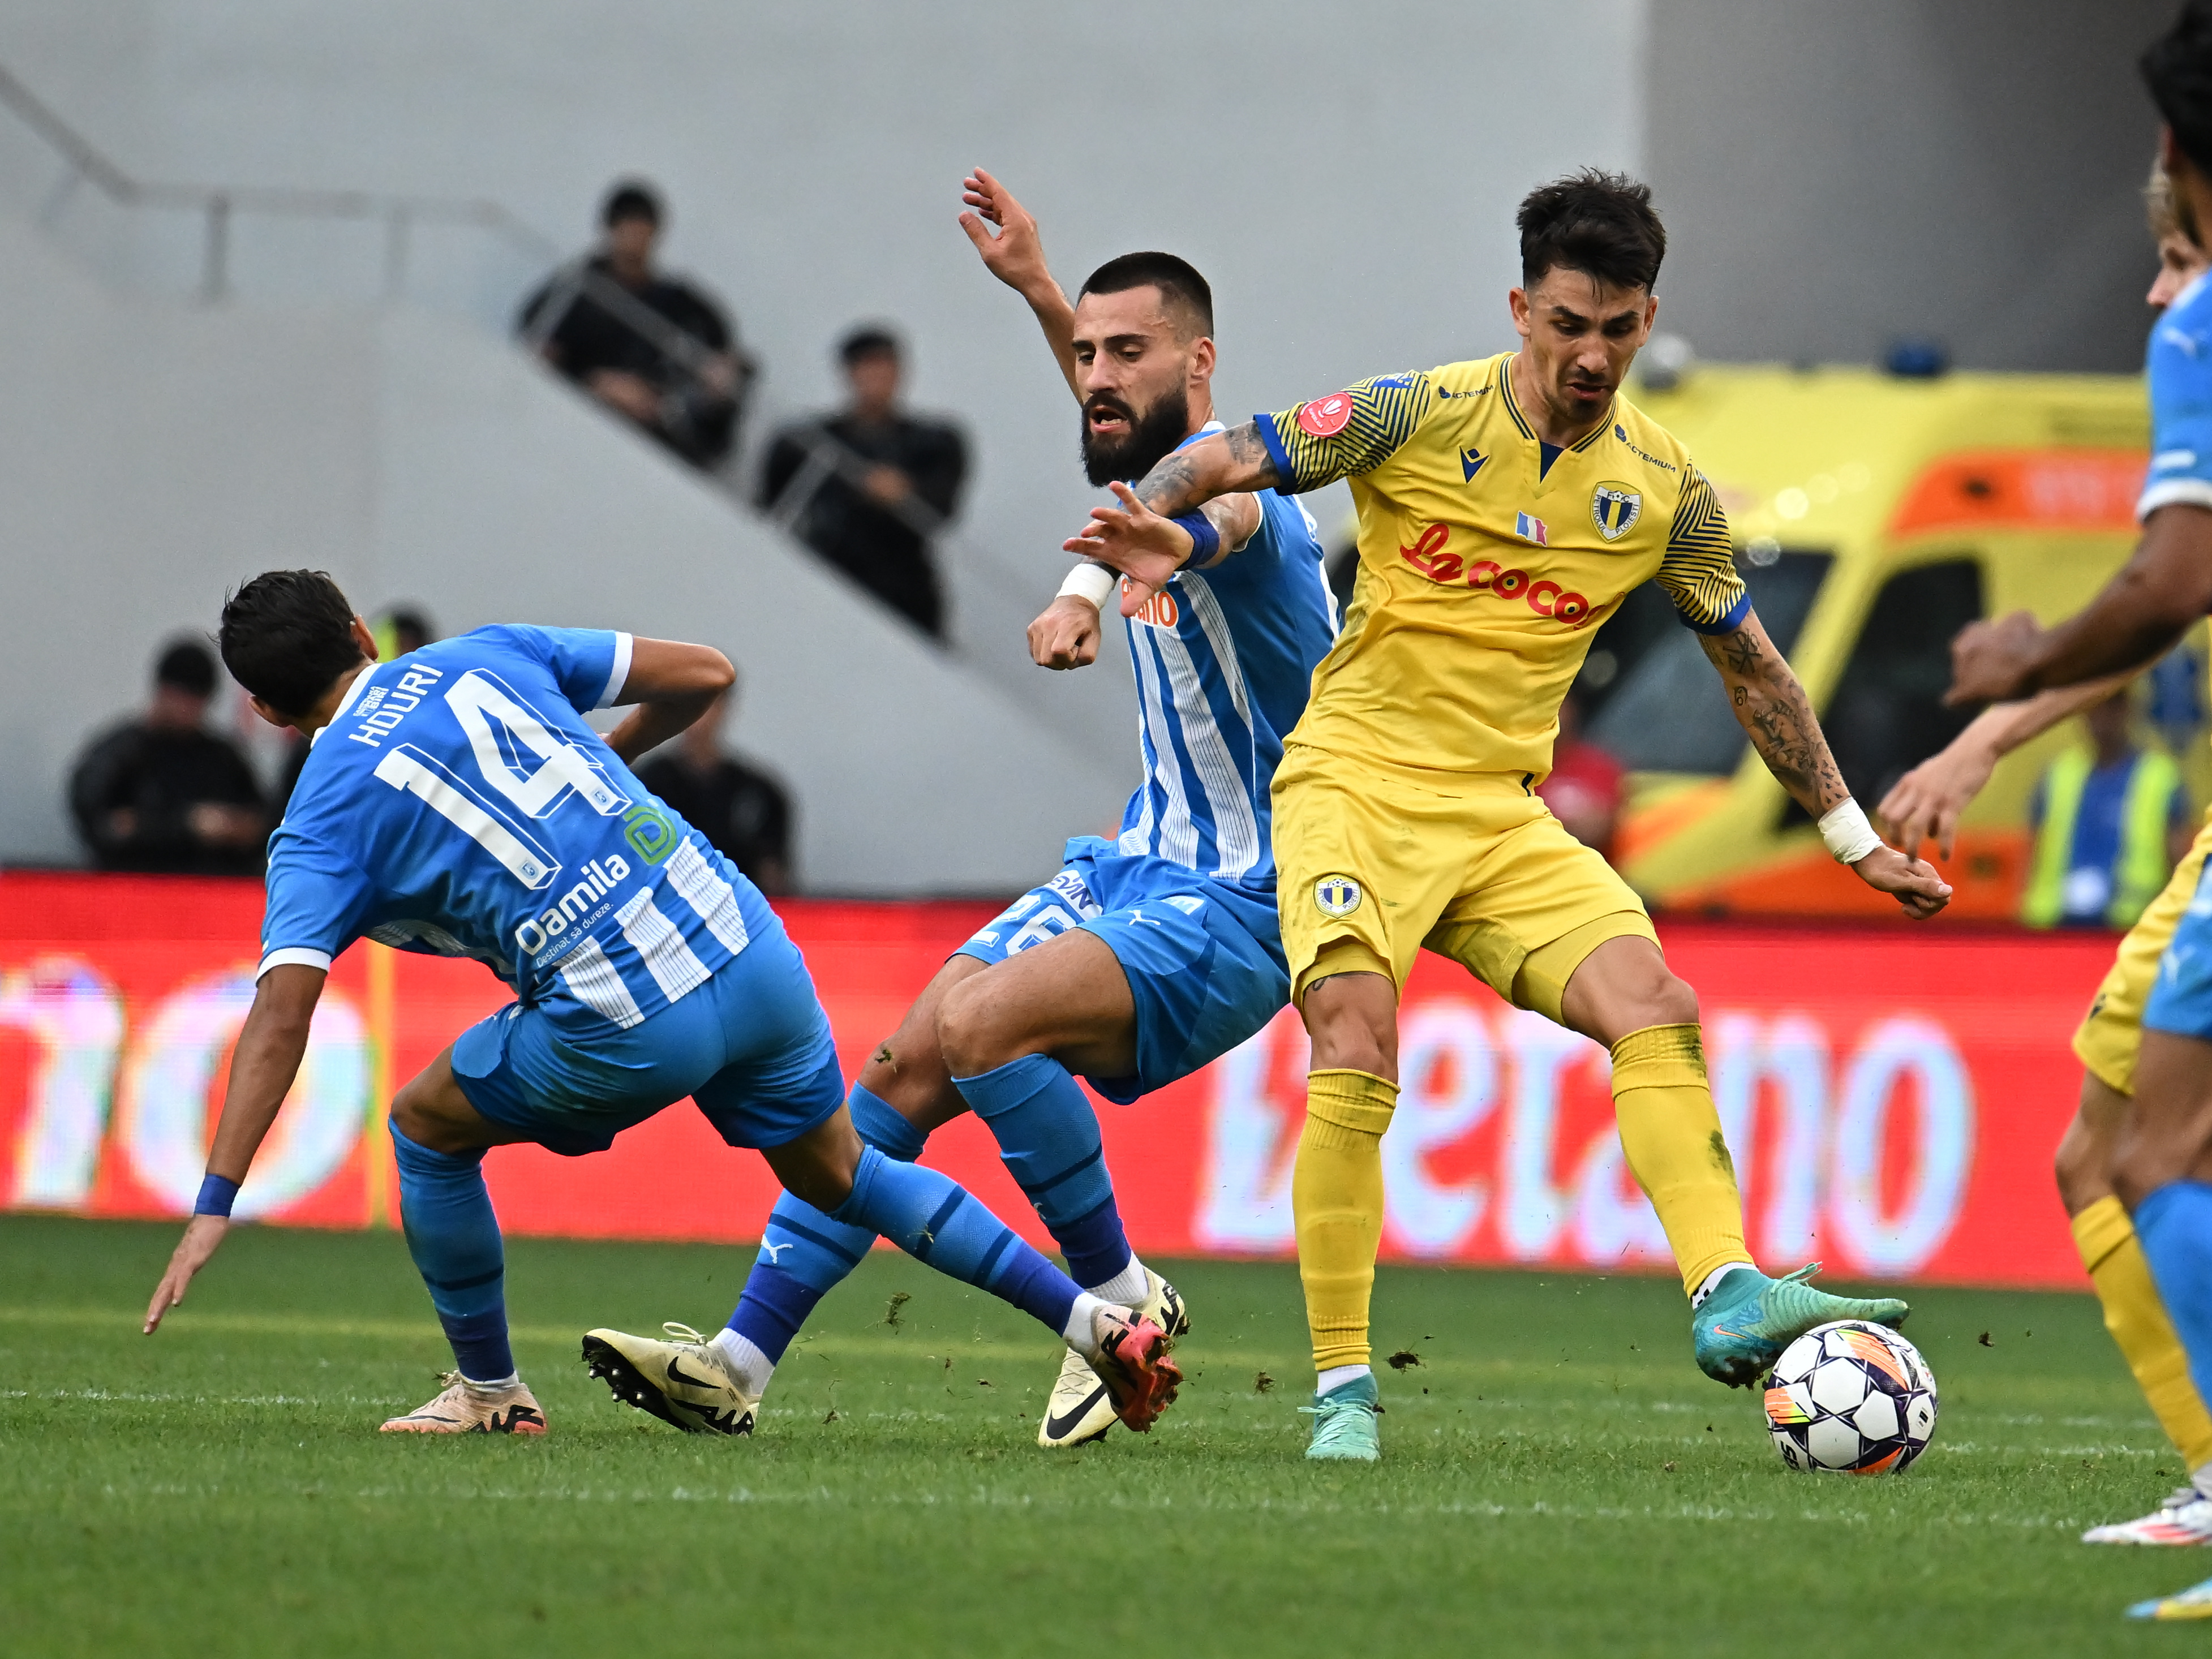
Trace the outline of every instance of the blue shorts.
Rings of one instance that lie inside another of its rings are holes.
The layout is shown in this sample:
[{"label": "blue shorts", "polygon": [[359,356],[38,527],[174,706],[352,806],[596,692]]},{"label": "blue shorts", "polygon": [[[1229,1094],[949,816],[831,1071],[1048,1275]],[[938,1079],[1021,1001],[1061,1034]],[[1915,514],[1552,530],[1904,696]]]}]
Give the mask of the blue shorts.
[{"label": "blue shorts", "polygon": [[1122,854],[1113,842],[1085,836],[1067,842],[1065,866],[1054,878],[1022,896],[955,952],[993,963],[1078,927],[1103,939],[1123,967],[1135,1004],[1138,1071],[1132,1078],[1089,1079],[1103,1097],[1123,1104],[1190,1074],[1254,1035],[1287,1003],[1290,987],[1274,897],[1210,879],[1185,866],[1148,854]]},{"label": "blue shorts", "polygon": [[2195,894],[2176,924],[2144,1005],[2141,1022],[2142,1028],[2212,1042],[2212,887],[2201,874]]},{"label": "blue shorts", "polygon": [[738,1147],[773,1148],[797,1139],[835,1114],[847,1094],[827,1020],[800,953],[780,927],[755,934],[744,951],[693,991],[627,1030],[610,1025],[583,1037],[555,1027],[540,1009],[515,1002],[464,1032],[453,1046],[452,1066],[462,1091],[480,1114],[565,1157],[605,1151],[619,1133],[689,1095],[726,1142]]}]

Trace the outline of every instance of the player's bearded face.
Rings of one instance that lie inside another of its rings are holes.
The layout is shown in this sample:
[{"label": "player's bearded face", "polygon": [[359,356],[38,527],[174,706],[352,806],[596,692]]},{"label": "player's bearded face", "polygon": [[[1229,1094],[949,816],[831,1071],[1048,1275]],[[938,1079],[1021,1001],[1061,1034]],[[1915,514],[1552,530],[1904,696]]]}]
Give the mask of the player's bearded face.
[{"label": "player's bearded face", "polygon": [[1186,386],[1179,379],[1139,411],[1118,393],[1102,390],[1090,393],[1082,404],[1081,447],[1086,477],[1094,487],[1114,481],[1133,481],[1143,477],[1189,434],[1188,402]]}]

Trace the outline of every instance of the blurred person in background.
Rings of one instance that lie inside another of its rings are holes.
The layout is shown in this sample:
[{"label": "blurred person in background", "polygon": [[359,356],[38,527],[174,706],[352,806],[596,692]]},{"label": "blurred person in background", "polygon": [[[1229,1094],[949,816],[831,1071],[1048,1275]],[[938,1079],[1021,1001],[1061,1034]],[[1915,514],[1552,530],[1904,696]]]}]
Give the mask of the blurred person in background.
[{"label": "blurred person in background", "polygon": [[1623,802],[1626,771],[1618,758],[1583,736],[1583,713],[1579,693],[1571,690],[1560,706],[1553,769],[1535,790],[1570,835],[1613,863],[1617,821]]},{"label": "blurred person in background", "polygon": [[897,338],[884,327],[866,325],[850,332],[838,348],[852,399],[843,412],[788,427],[777,435],[767,461],[763,501],[821,556],[934,639],[945,638],[942,597],[930,539],[955,513],[967,471],[967,447],[960,430],[947,422],[915,417],[899,404],[903,356]]},{"label": "blurred person in background", "polygon": [[663,205],[650,186],[632,180],[615,186],[602,206],[604,239],[601,249],[554,274],[525,305],[517,323],[518,334],[548,363],[696,466],[710,469],[726,459],[733,446],[740,403],[752,366],[736,346],[733,329],[722,306],[695,284],[658,270],[653,256],[665,217]]},{"label": "blurred person in background", "polygon": [[89,744],[72,771],[70,804],[95,867],[108,871],[210,875],[255,875],[260,872],[270,822],[252,769],[237,745],[204,729],[205,718],[217,684],[213,653],[195,640],[173,641],[156,660],[152,698],[146,710],[100,736]]},{"label": "blurred person in background", "polygon": [[2042,774],[2029,808],[2037,838],[2021,919],[2033,927],[2081,927],[2125,929],[2133,926],[2188,850],[2193,830],[2180,770],[2169,756],[2137,746],[2130,733],[2131,703],[2124,688],[2110,693],[2081,716],[2090,742],[2062,753]]},{"label": "blurred person in background", "polygon": [[790,841],[791,811],[787,793],[775,779],[743,763],[723,748],[720,734],[738,696],[735,679],[727,692],[716,696],[695,723],[637,769],[640,780],[674,811],[698,830],[769,897],[785,896],[793,890]]}]

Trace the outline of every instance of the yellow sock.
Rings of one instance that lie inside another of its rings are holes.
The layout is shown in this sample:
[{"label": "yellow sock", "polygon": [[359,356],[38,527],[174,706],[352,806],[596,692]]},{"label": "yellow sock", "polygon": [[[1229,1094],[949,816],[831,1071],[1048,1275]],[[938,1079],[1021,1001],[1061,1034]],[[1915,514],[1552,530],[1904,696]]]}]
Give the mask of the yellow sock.
[{"label": "yellow sock", "polygon": [[1628,1034],[1612,1046],[1613,1086],[1617,1124],[1626,1162],[1656,1209],[1690,1295],[1716,1270],[1732,1262],[1751,1263],[1744,1237],[1741,1200],[1731,1159],[1711,1094],[1697,1024],[1653,1026]]},{"label": "yellow sock", "polygon": [[2166,1312],[2129,1217],[2118,1197],[2107,1196],[2083,1209],[2070,1222],[2075,1241],[2103,1308],[2105,1322],[2160,1423],[2191,1473],[2212,1462],[2212,1420],[2190,1376],[2187,1358]]},{"label": "yellow sock", "polygon": [[1291,1186],[1298,1256],[1316,1370],[1369,1363],[1369,1308],[1385,1204],[1379,1141],[1389,1125],[1399,1091],[1396,1085],[1358,1070],[1324,1069],[1309,1074],[1307,1114],[1297,1151]]}]

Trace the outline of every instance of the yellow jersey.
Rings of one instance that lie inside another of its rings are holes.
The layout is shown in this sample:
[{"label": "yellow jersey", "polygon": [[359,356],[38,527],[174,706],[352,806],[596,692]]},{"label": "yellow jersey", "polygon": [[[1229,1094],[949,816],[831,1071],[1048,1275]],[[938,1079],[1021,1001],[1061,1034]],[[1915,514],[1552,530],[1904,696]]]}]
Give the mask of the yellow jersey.
[{"label": "yellow jersey", "polygon": [[1358,513],[1358,574],[1340,635],[1314,675],[1311,700],[1288,741],[1444,785],[1447,774],[1510,773],[1532,784],[1549,772],[1559,708],[1597,629],[1633,587],[1656,577],[1687,625],[1706,634],[1733,630],[1750,611],[1722,506],[1678,441],[1620,397],[1592,433],[1544,463],[1538,435],[1515,399],[1507,355],[1364,380],[1343,392],[1255,418],[1288,493],[1348,478]]}]

